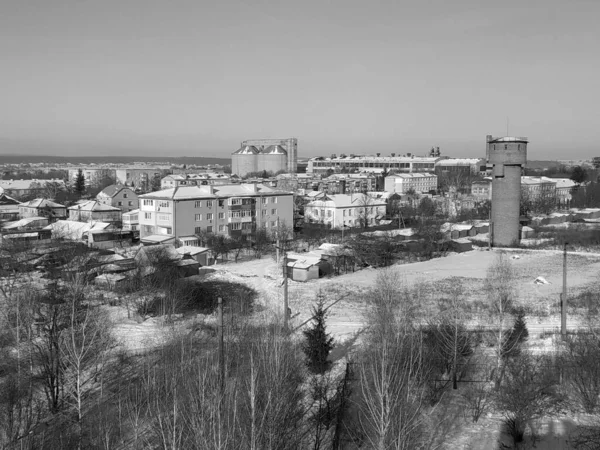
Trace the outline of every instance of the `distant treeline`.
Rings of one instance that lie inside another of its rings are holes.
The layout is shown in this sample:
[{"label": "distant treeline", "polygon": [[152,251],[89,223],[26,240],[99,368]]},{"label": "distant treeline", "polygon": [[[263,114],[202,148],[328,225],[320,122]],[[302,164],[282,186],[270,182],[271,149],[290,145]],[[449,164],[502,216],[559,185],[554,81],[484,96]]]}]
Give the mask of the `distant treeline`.
[{"label": "distant treeline", "polygon": [[180,165],[184,164],[189,165],[229,165],[232,161],[228,158],[202,157],[165,157],[151,156],[147,157],[141,156],[63,156],[41,155],[0,154],[0,164],[33,164],[37,163],[64,164],[70,163],[75,164],[100,164],[104,163],[123,164],[131,164],[135,162],[155,162],[168,163]]}]

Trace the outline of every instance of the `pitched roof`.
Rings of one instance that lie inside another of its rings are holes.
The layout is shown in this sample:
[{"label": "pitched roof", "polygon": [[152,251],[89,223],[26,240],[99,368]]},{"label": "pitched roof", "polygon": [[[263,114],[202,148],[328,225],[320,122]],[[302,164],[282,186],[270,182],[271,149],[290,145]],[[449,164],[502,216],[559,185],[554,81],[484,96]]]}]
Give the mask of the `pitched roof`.
[{"label": "pitched roof", "polygon": [[120,184],[113,184],[103,189],[98,195],[102,195],[104,196],[111,197],[111,198],[117,195],[120,191],[124,189],[128,189],[130,191],[135,194],[135,192],[130,188],[124,185]]},{"label": "pitched roof", "polygon": [[0,206],[18,205],[22,204],[20,202],[13,198],[9,196],[7,196],[3,191],[0,195]]},{"label": "pitched roof", "polygon": [[112,224],[104,222],[82,222],[66,220],[59,220],[45,227],[44,229],[50,229],[55,237],[70,239],[81,239],[84,233],[94,230],[100,230],[112,227]]},{"label": "pitched roof", "polygon": [[69,210],[88,211],[93,212],[122,211],[118,208],[103,204],[98,202],[94,200],[90,200],[83,202],[68,208]]},{"label": "pitched roof", "polygon": [[30,201],[21,204],[20,206],[34,208],[43,208],[47,207],[52,208],[66,208],[65,206],[43,198],[37,198]]},{"label": "pitched roof", "polygon": [[40,226],[46,226],[48,223],[48,219],[44,217],[29,217],[27,218],[21,219],[15,222],[13,222],[3,227],[5,229],[17,229],[21,227],[24,227],[30,224],[37,222],[45,222]]},{"label": "pitched roof", "polygon": [[224,184],[224,185],[182,186],[158,191],[141,195],[139,199],[170,199],[174,200],[197,199],[205,199],[226,198],[238,196],[250,196],[254,195],[258,196],[267,194],[272,195],[285,194],[290,196],[289,192],[282,191],[271,188],[262,184]]}]

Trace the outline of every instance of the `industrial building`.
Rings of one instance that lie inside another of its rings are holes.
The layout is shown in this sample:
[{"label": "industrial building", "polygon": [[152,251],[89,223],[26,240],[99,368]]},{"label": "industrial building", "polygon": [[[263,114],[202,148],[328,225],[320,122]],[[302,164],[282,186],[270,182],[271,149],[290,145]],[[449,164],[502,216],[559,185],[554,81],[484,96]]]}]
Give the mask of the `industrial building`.
[{"label": "industrial building", "polygon": [[290,173],[297,173],[297,138],[288,138],[286,139],[263,139],[242,141],[240,148],[232,154],[232,174],[243,177],[250,173],[265,171],[275,173],[283,171]]},{"label": "industrial building", "polygon": [[488,166],[492,171],[491,232],[492,246],[511,246],[519,243],[519,220],[521,185],[521,171],[527,160],[527,149],[528,139],[524,137],[494,137],[489,134],[486,138],[486,158]]},{"label": "industrial building", "polygon": [[390,156],[384,156],[378,155],[351,155],[347,156],[343,155],[337,156],[333,155],[329,158],[321,157],[311,158],[308,162],[307,173],[316,174],[323,174],[331,170],[335,172],[363,172],[380,173],[393,170],[397,172],[411,173],[418,172],[434,172],[435,163],[443,158],[437,157],[420,157],[409,154],[402,156],[396,156],[393,154]]}]

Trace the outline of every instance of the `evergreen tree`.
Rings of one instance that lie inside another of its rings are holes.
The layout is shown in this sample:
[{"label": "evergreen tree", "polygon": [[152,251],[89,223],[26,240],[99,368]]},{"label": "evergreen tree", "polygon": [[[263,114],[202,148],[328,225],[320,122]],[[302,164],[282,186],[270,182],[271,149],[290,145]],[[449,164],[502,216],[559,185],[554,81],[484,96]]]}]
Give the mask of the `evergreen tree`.
[{"label": "evergreen tree", "polygon": [[75,190],[81,197],[85,191],[85,177],[83,173],[82,169],[79,169],[76,176],[75,183]]},{"label": "evergreen tree", "polygon": [[303,331],[306,341],[303,348],[306,358],[306,363],[310,371],[316,374],[323,374],[330,369],[331,363],[328,359],[330,353],[334,346],[334,339],[326,332],[326,313],[324,309],[324,297],[320,292],[317,296],[317,303],[313,310],[312,325],[307,329]]},{"label": "evergreen tree", "polygon": [[521,311],[516,315],[512,330],[507,334],[502,347],[502,355],[505,357],[515,357],[520,355],[520,350],[521,344],[527,340],[529,335],[524,315]]}]

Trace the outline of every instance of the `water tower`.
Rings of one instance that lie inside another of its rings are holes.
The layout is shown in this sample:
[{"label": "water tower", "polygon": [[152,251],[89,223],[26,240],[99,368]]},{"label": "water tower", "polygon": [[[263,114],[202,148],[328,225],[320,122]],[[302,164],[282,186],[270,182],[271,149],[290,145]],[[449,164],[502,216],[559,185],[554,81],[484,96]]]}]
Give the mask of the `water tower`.
[{"label": "water tower", "polygon": [[486,139],[486,155],[487,163],[492,169],[491,231],[492,246],[512,246],[519,243],[519,229],[521,178],[522,168],[527,159],[527,149],[528,139],[524,137],[495,137],[488,135]]}]

